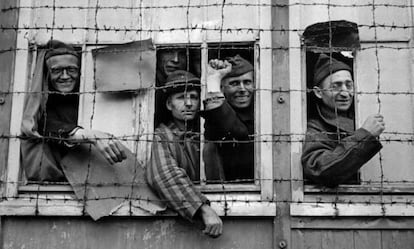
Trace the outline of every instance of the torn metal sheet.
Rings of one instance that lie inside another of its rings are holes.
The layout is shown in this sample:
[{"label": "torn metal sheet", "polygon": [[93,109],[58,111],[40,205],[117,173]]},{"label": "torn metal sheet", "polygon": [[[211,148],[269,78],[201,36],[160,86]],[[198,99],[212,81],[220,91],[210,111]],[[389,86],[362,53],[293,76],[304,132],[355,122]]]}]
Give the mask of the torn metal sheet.
[{"label": "torn metal sheet", "polygon": [[114,45],[92,50],[92,52],[94,59],[94,65],[96,88],[99,91],[117,91],[136,90],[151,87],[154,83],[154,79],[156,68],[156,52],[151,39],[140,41],[118,45]]},{"label": "torn metal sheet", "polygon": [[132,201],[134,206],[137,206],[151,213],[156,213],[167,208],[148,186],[145,180],[145,175],[144,168],[138,163],[135,155],[124,146],[127,157],[124,161],[111,165],[92,144],[82,144],[77,146],[66,155],[61,163],[66,177],[73,188],[76,196],[79,200],[85,203],[85,210],[94,220],[109,215],[118,209],[122,203]]}]

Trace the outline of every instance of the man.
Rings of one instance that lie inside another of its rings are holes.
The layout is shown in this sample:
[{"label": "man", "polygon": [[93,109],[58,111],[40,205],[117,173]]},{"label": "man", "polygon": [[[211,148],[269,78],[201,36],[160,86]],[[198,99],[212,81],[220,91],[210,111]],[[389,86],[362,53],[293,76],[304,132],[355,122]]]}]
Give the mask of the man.
[{"label": "man", "polygon": [[199,109],[200,95],[200,80],[190,73],[182,70],[178,70],[169,75],[166,83],[165,94],[167,98],[165,105],[170,115],[170,120],[167,124],[162,123],[155,131],[150,162],[147,168],[147,180],[149,184],[158,194],[160,198],[166,201],[167,205],[177,212],[185,218],[191,221],[201,217],[205,225],[204,233],[210,236],[216,237],[222,234],[222,221],[212,208],[209,205],[208,199],[196,189],[192,181],[200,181],[199,166],[199,140],[196,132],[198,127],[197,117]]},{"label": "man", "polygon": [[329,187],[333,187],[350,180],[366,162],[370,160],[382,147],[377,137],[385,130],[385,124],[383,120],[383,116],[379,114],[375,114],[368,117],[360,128],[355,130],[353,117],[354,85],[351,68],[346,64],[324,54],[321,54],[315,66],[313,81],[313,92],[316,98],[316,114],[309,118],[307,126],[306,140],[303,147],[302,162],[305,178]]},{"label": "man", "polygon": [[105,158],[111,164],[123,161],[126,157],[123,148],[117,140],[111,135],[100,131],[83,128],[77,125],[78,112],[80,67],[79,54],[70,46],[60,41],[52,40],[46,44],[45,49],[39,53],[33,81],[31,85],[31,93],[27,95],[21,130],[26,140],[22,140],[21,151],[21,157],[26,176],[29,181],[48,182],[58,182],[67,180],[62,170],[60,162],[70,149],[79,142],[91,142]]},{"label": "man", "polygon": [[[207,141],[204,152],[204,156],[207,179],[216,180],[222,180],[240,182],[252,181],[254,177],[254,145],[253,141],[254,127],[254,77],[252,64],[238,55],[223,60],[210,60],[207,71],[207,92],[205,102],[205,109],[203,113],[205,120],[205,136]],[[215,150],[219,157],[217,160],[215,156]]]},{"label": "man", "polygon": [[182,48],[169,48],[167,49],[160,49],[157,55],[157,80],[159,84],[164,84],[168,76],[172,73],[178,70],[187,70],[187,59],[186,50]]},{"label": "man", "polygon": [[[167,48],[165,49],[160,49],[157,53],[157,61],[156,82],[156,86],[162,89],[166,82],[168,76],[172,73],[178,70],[187,70],[187,61],[186,50],[182,48]],[[156,127],[160,124],[168,121],[166,118],[169,114],[167,110],[164,107],[165,100],[165,96],[162,91],[156,91],[155,100],[155,118],[154,122]]]}]

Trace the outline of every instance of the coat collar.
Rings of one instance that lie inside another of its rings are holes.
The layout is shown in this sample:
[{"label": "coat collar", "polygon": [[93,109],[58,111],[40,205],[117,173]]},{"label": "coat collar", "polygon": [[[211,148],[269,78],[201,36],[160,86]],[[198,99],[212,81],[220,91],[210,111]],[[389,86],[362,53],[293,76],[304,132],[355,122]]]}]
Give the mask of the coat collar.
[{"label": "coat collar", "polygon": [[350,112],[346,113],[342,113],[336,112],[330,109],[323,105],[318,104],[317,106],[317,110],[318,114],[323,121],[341,131],[345,131],[346,132],[351,133],[355,131],[354,119]]}]

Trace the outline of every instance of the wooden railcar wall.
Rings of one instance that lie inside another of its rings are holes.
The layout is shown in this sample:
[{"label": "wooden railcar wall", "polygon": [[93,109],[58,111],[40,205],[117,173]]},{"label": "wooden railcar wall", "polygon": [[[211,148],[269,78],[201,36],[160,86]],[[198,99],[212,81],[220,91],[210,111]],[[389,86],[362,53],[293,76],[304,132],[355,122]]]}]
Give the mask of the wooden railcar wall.
[{"label": "wooden railcar wall", "polygon": [[[362,48],[357,55],[357,81],[360,85],[359,91],[375,91],[375,87],[380,83],[380,91],[398,91],[402,89],[412,90],[412,61],[413,57],[412,46],[413,30],[401,27],[412,27],[412,0],[385,1],[371,0],[336,1],[317,1],[318,3],[338,5],[334,7],[305,5],[291,8],[290,16],[291,22],[300,26],[291,26],[290,29],[302,29],[311,24],[329,20],[340,20],[344,19],[358,23]],[[290,217],[291,227],[291,239],[289,248],[300,249],[378,249],[404,248],[409,249],[414,248],[414,230],[413,217],[360,217]],[[386,119],[388,131],[413,132],[412,113],[412,97],[402,94],[393,96],[380,95],[381,104],[377,103],[372,97],[360,97],[358,114],[360,118],[366,117],[369,113],[381,111]],[[410,180],[414,172],[411,167],[412,145],[404,145],[400,143],[384,144],[382,165],[386,179],[396,181],[405,179]],[[362,169],[362,177],[367,180],[380,180],[378,157],[374,159]],[[378,24],[393,24],[400,27],[395,29],[379,28]],[[352,4],[368,6],[352,8],[339,6]],[[401,6],[399,7],[385,7],[386,3]],[[374,3],[382,6],[373,7],[369,5]],[[376,29],[370,26],[366,24],[377,25]],[[366,201],[370,199],[369,195],[365,195]],[[398,198],[398,194],[394,192],[394,197]],[[380,47],[376,52],[375,45]],[[347,199],[343,195],[340,199]],[[308,1],[302,0],[301,4]],[[356,200],[349,198],[351,202]]]},{"label": "wooden railcar wall", "polygon": [[[150,218],[110,217],[94,223],[89,217],[2,217],[0,231],[0,248],[6,249],[23,248],[91,248],[213,248],[281,248],[279,242],[284,239],[288,243],[286,248],[303,249],[325,249],[340,248],[345,249],[386,248],[414,248],[414,222],[412,218],[400,218],[396,217],[380,218],[351,218],[289,217],[289,210],[288,205],[283,204],[278,206],[278,215],[277,219],[267,218],[224,218],[225,228],[224,235],[217,239],[211,239],[205,236],[192,225],[179,218]],[[14,52],[0,52],[0,91],[9,91],[13,70]],[[9,128],[10,106],[10,96],[6,94],[4,103],[0,104],[0,134],[7,134]],[[6,49],[15,47],[16,33],[13,29],[3,33],[0,37],[0,49]],[[17,25],[18,11],[10,11],[0,15],[0,23],[8,26]],[[4,175],[4,171],[7,160],[7,139],[0,139],[0,175]],[[310,23],[325,20],[320,20],[317,13],[325,12],[326,8],[322,10],[315,10],[314,15],[308,15],[312,10],[302,10],[303,15],[307,14]],[[275,169],[287,171],[280,173],[274,173],[276,177],[289,176],[289,166],[275,165]],[[290,196],[290,188],[286,186],[278,186],[276,192],[284,190],[284,194],[279,196],[283,201]],[[289,63],[290,58],[280,50],[275,50],[275,59],[284,56],[283,63]],[[1,0],[0,4],[1,8],[16,5],[14,0]],[[274,45],[286,45],[285,40],[279,41],[275,40]],[[285,86],[283,82],[275,82],[274,86]],[[277,151],[288,152],[290,148],[281,148]],[[285,158],[283,162],[289,165],[289,158]],[[334,19],[346,18],[337,14]],[[283,96],[288,104],[289,96]],[[281,27],[279,23],[274,27]],[[290,79],[284,75],[284,79]],[[284,106],[277,108],[288,108]],[[383,13],[389,15],[393,13]]]}]

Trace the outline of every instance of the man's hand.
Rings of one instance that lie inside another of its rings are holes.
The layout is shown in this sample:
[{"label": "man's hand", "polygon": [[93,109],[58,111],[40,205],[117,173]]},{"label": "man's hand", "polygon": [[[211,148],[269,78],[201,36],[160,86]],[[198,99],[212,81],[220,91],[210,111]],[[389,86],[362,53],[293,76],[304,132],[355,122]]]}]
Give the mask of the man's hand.
[{"label": "man's hand", "polygon": [[370,115],[364,122],[362,126],[362,128],[363,128],[369,132],[374,136],[378,136],[383,132],[385,128],[385,124],[383,120],[383,116],[380,114],[376,114],[374,115]]},{"label": "man's hand", "polygon": [[200,213],[203,221],[205,225],[205,230],[204,228],[203,233],[215,238],[221,235],[223,231],[223,225],[222,221],[218,215],[216,213],[209,205],[205,204],[200,207]]},{"label": "man's hand", "polygon": [[126,155],[121,144],[113,135],[96,130],[80,129],[73,135],[73,138],[78,140],[83,139],[81,140],[86,140],[94,144],[98,150],[105,158],[110,164],[114,164],[122,161],[126,159]]},{"label": "man's hand", "polygon": [[207,92],[220,92],[220,88],[221,80],[232,70],[232,66],[228,61],[224,60],[224,61],[216,59],[214,59],[209,61],[207,69]]}]

